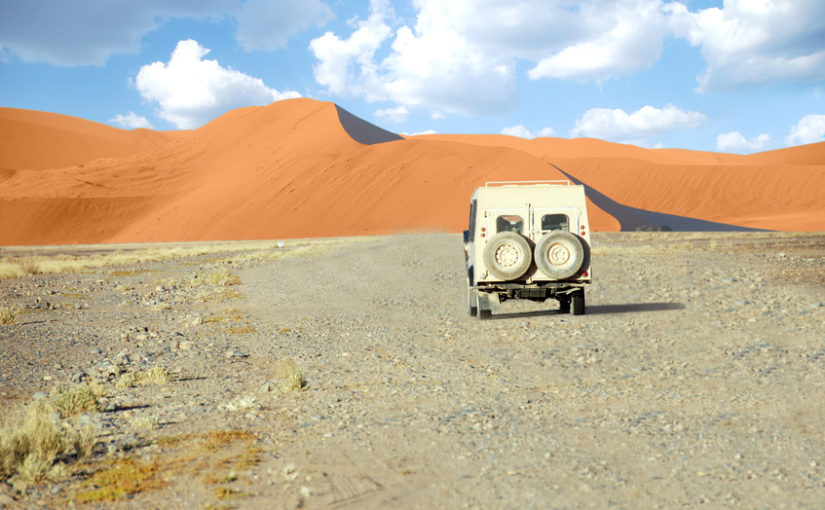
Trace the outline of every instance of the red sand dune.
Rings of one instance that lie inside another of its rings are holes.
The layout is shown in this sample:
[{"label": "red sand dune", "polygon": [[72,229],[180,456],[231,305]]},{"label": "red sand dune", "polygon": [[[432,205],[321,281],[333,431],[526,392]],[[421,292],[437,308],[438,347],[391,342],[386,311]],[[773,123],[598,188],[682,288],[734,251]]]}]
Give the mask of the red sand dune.
[{"label": "red sand dune", "polygon": [[[197,130],[182,132],[126,131],[62,115],[0,108],[0,244],[38,244],[276,238],[376,234],[422,229],[460,231],[466,224],[468,199],[473,189],[489,180],[565,179],[557,167],[621,204],[657,212],[757,228],[785,230],[825,230],[825,201],[817,196],[825,186],[825,143],[745,156],[677,150],[652,150],[588,139],[568,140],[547,138],[527,140],[497,135],[431,135],[402,139],[340,111],[331,103],[297,99],[231,111]],[[627,218],[612,216],[591,202],[589,206],[592,230],[618,230]]]}]

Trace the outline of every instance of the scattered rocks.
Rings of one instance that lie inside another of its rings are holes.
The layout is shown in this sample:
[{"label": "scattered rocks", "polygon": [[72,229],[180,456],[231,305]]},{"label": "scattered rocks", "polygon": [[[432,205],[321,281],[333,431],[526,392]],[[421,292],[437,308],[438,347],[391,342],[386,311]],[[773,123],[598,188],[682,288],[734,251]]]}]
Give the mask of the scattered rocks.
[{"label": "scattered rocks", "polygon": [[[216,262],[174,260],[153,265],[153,271],[109,279],[107,272],[3,282],[3,295],[26,309],[27,325],[0,329],[0,379],[20,395],[3,388],[2,410],[28,397],[47,399],[52,386],[98,382],[107,388],[98,409],[80,418],[100,432],[100,455],[152,460],[173,450],[158,439],[190,437],[213,432],[255,435],[248,452],[259,451],[260,458],[217,485],[256,497],[308,506],[385,506],[389,495],[402,506],[489,507],[598,506],[609,500],[618,508],[638,505],[628,486],[646,493],[648,507],[692,507],[702,500],[714,506],[817,506],[825,497],[822,486],[825,443],[818,433],[823,407],[818,398],[825,359],[821,328],[825,317],[821,281],[790,283],[780,271],[825,267],[820,256],[800,255],[784,237],[778,254],[770,235],[707,234],[725,248],[687,251],[679,235],[623,234],[594,235],[594,284],[588,292],[589,314],[580,317],[558,314],[556,303],[505,302],[489,322],[467,318],[460,238],[453,236],[407,236],[361,240],[330,255],[250,264],[239,270],[238,297],[222,300],[211,286],[194,285],[193,273],[210,274]],[[210,491],[179,494],[170,489],[135,495],[127,506],[214,506]],[[29,487],[10,506],[28,507],[67,494],[64,484]],[[168,383],[117,385],[118,381],[157,368],[167,372]],[[236,493],[238,507],[250,502]],[[218,477],[229,471],[211,465]],[[184,468],[175,476],[192,476]]]}]

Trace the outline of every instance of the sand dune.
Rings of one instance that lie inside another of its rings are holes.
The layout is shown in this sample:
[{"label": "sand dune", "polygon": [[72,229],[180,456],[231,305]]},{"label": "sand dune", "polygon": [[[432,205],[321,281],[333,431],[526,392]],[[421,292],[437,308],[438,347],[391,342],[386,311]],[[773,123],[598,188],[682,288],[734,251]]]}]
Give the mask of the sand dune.
[{"label": "sand dune", "polygon": [[171,140],[186,136],[187,132],[161,132],[143,129],[129,131],[73,117],[52,113],[0,107],[0,170],[45,169],[82,164],[99,157],[120,157],[158,148]]},{"label": "sand dune", "polygon": [[[646,149],[630,145],[615,144],[593,139],[564,139],[542,138],[530,140],[500,135],[427,135],[429,139],[445,140],[454,139],[481,146],[516,148],[541,158],[615,201],[631,208],[757,229],[796,231],[825,230],[825,202],[820,195],[825,188],[825,142],[749,155],[738,155],[670,149]],[[618,218],[624,227],[635,221],[630,218]]]},{"label": "sand dune", "polygon": [[474,188],[490,180],[565,179],[565,173],[589,186],[591,230],[633,229],[644,223],[669,221],[688,229],[716,224],[779,230],[825,230],[825,203],[817,195],[825,186],[825,143],[745,156],[678,150],[653,150],[590,139],[569,140],[548,138],[528,140],[498,135],[431,135],[402,138],[358,118],[334,104],[303,98],[231,111],[197,130],[185,132],[125,131],[64,115],[0,108],[0,244],[36,244],[274,238],[374,234],[422,229],[460,231],[466,223],[468,197]]}]

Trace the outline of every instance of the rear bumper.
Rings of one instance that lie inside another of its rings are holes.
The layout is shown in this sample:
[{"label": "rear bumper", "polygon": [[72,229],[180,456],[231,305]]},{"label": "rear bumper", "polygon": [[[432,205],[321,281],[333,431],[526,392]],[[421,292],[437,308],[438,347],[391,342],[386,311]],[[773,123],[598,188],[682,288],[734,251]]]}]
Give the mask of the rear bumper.
[{"label": "rear bumper", "polygon": [[568,295],[582,290],[585,286],[590,284],[590,280],[580,280],[576,281],[567,281],[535,282],[528,284],[509,282],[479,282],[474,288],[480,292],[493,293],[497,294],[500,300],[515,299],[525,299],[541,301],[552,298]]}]

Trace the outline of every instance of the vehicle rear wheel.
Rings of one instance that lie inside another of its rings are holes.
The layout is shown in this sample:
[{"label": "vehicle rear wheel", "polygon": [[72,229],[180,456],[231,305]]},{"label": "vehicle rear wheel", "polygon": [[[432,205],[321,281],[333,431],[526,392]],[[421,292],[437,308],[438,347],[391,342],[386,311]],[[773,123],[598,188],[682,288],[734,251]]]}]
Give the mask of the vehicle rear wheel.
[{"label": "vehicle rear wheel", "polygon": [[571,303],[569,298],[567,298],[559,300],[560,310],[560,312],[564,314],[569,313],[570,313]]},{"label": "vehicle rear wheel", "polygon": [[501,280],[515,280],[524,275],[532,263],[532,251],[528,240],[520,234],[508,231],[499,233],[493,236],[484,248],[483,254],[486,267],[492,275]]},{"label": "vehicle rear wheel", "polygon": [[585,314],[585,296],[584,291],[571,295],[571,313],[574,315],[581,315]]}]

